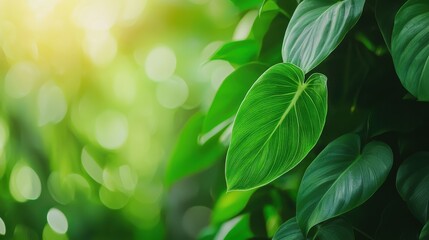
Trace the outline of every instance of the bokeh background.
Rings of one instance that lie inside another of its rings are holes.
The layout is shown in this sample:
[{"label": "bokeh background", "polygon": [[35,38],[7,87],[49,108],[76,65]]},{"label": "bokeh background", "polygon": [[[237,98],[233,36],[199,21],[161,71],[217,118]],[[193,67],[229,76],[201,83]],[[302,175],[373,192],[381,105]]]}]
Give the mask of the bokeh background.
[{"label": "bokeh background", "polygon": [[0,238],[57,240],[68,239],[194,239],[209,222],[213,200],[209,186],[214,177],[222,176],[222,163],[198,175],[187,178],[171,186],[164,184],[165,167],[180,130],[191,115],[199,111],[206,111],[219,85],[234,68],[225,61],[209,61],[210,56],[224,41],[246,39],[257,12],[251,11],[243,15],[227,0],[0,0]]}]

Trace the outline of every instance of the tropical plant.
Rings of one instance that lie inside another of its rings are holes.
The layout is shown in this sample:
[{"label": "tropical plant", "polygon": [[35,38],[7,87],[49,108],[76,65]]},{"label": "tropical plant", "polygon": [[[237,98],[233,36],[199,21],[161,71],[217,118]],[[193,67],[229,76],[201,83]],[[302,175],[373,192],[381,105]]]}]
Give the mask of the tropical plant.
[{"label": "tropical plant", "polygon": [[226,185],[221,177],[213,194],[214,205],[211,225],[201,233],[201,239],[242,239],[255,238],[294,239],[429,239],[429,103],[429,0],[256,0],[248,1],[232,0],[243,13],[260,9],[247,39],[226,43],[213,55],[212,60],[227,60],[237,69],[223,81],[206,114],[199,113],[188,122],[167,166],[166,179],[170,185],[186,176],[202,171],[224,159]]}]

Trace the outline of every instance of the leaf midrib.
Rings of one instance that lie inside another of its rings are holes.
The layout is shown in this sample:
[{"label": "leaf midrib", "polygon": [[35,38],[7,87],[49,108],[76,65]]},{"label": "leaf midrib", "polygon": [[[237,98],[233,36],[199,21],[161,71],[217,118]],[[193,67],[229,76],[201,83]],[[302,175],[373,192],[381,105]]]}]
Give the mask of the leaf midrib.
[{"label": "leaf midrib", "polygon": [[308,83],[298,83],[297,90],[289,105],[288,106],[275,127],[269,136],[265,141],[256,154],[255,157],[257,157],[265,146],[270,140],[274,134],[283,122],[286,117],[289,113],[295,106],[298,100],[301,95],[305,90],[308,85]]}]

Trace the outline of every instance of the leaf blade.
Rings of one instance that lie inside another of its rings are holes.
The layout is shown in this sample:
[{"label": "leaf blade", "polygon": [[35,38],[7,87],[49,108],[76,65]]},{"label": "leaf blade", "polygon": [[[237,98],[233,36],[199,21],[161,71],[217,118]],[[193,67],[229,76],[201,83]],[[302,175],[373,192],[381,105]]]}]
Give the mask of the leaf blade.
[{"label": "leaf blade", "polygon": [[429,220],[427,215],[429,207],[429,152],[420,152],[411,156],[404,161],[398,169],[396,185],[399,193],[404,201],[406,201],[409,208],[415,217],[423,224]]},{"label": "leaf blade", "polygon": [[335,140],[326,147],[306,170],[298,193],[297,208],[297,219],[300,226],[307,234],[312,227],[324,221],[340,215],[360,205],[372,196],[385,180],[393,164],[393,155],[391,150],[386,144],[378,142],[371,142],[364,148],[362,154],[360,154],[360,138],[355,134],[347,134]]},{"label": "leaf blade", "polygon": [[226,167],[226,182],[229,190],[249,190],[269,183],[294,167],[302,160],[315,145],[321,134],[325,122],[327,110],[327,96],[326,77],[321,74],[313,74],[304,84],[304,74],[302,70],[292,64],[277,64],[266,71],[255,83],[249,91],[241,105],[234,123],[230,147],[227,154]]},{"label": "leaf blade", "polygon": [[307,73],[323,61],[339,44],[345,36],[348,31],[356,24],[362,12],[365,0],[345,0],[341,1],[327,0],[307,0],[300,3],[293,15],[285,34],[282,51],[283,61],[295,64],[303,69]]},{"label": "leaf blade", "polygon": [[427,28],[429,21],[429,2],[424,0],[409,0],[401,7],[396,16],[393,28],[391,47],[391,51],[395,68],[403,86],[414,96],[423,101],[429,101],[429,28]]}]

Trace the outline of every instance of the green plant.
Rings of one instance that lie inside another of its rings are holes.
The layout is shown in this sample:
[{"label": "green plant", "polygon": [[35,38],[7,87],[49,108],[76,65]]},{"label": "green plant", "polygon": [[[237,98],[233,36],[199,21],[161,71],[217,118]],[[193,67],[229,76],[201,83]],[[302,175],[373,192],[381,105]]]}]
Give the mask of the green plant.
[{"label": "green plant", "polygon": [[[187,124],[167,167],[167,178],[170,184],[187,175],[201,171],[226,155],[225,170],[227,192],[216,194],[212,225],[201,234],[202,239],[222,238],[229,239],[246,239],[250,237],[284,239],[428,239],[429,203],[429,104],[429,37],[429,1],[425,0],[305,0],[301,1],[291,0],[234,1],[241,11],[260,8],[247,40],[225,44],[211,58],[226,60],[238,67],[221,85],[205,117],[200,114]],[[186,171],[181,176],[171,178],[177,171]]]}]

